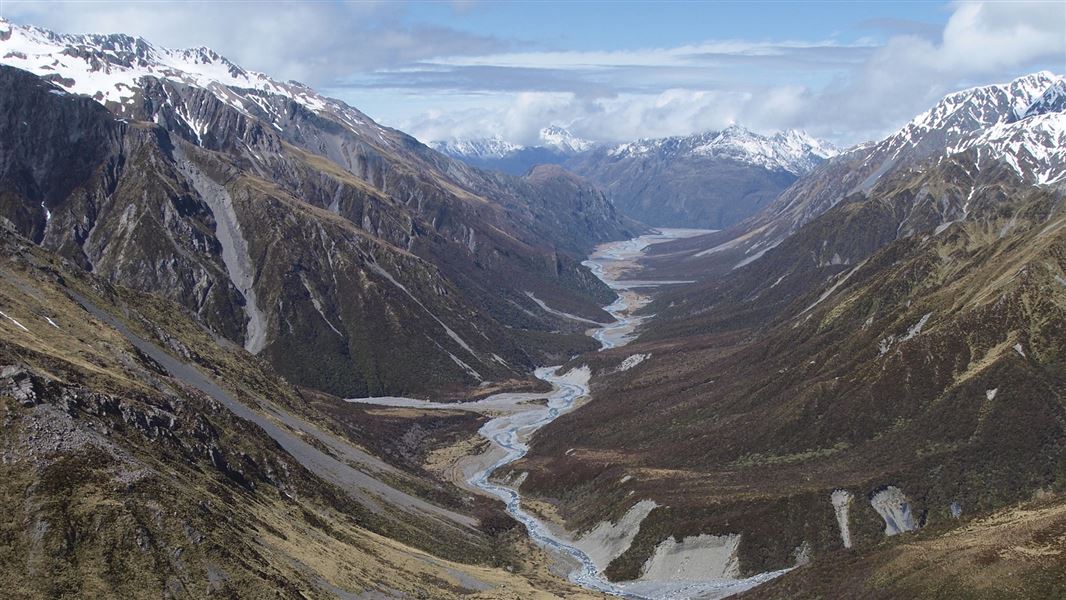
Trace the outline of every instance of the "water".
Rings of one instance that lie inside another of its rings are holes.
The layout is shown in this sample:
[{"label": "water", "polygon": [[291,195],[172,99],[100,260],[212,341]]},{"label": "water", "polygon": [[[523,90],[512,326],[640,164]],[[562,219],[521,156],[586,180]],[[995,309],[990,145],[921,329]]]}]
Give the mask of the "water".
[{"label": "water", "polygon": [[[573,582],[593,590],[630,598],[657,598],[657,595],[647,596],[626,590],[624,585],[610,582],[600,573],[595,563],[585,552],[551,532],[542,521],[522,508],[520,494],[512,487],[489,480],[494,471],[520,459],[527,454],[529,447],[526,442],[533,433],[573,408],[576,401],[589,393],[587,368],[573,370],[565,375],[560,375],[557,367],[545,367],[535,370],[536,377],[554,386],[546,406],[492,419],[481,428],[480,433],[504,450],[506,454],[494,463],[473,475],[469,480],[472,485],[504,501],[509,514],[524,525],[533,540],[550,551],[573,558],[580,566],[568,576]],[[619,281],[613,278],[606,268],[610,263],[638,258],[650,245],[704,232],[696,230],[663,230],[659,233],[601,246],[584,264],[599,278],[613,289],[623,292],[605,310],[615,318],[614,322],[589,330],[588,334],[600,342],[603,349],[619,347],[628,343],[636,327],[645,318],[628,314],[648,299],[631,292],[632,288],[682,282]]]},{"label": "water", "polygon": [[[560,374],[557,366],[536,369],[535,376],[554,387],[544,406],[521,402],[528,399],[521,395],[498,395],[482,401],[466,403],[465,407],[472,410],[520,408],[489,420],[478,432],[504,452],[501,458],[471,475],[468,482],[475,487],[504,501],[507,513],[525,526],[532,540],[554,554],[572,559],[579,566],[568,575],[570,580],[588,589],[636,600],[675,600],[719,598],[738,593],[779,575],[785,571],[770,572],[739,580],[609,582],[599,571],[594,561],[571,541],[552,532],[544,522],[522,508],[520,492],[508,485],[490,481],[493,472],[524,457],[529,450],[528,441],[535,432],[574,408],[576,402],[589,393],[589,369],[585,367]],[[604,309],[616,319],[611,323],[590,329],[587,333],[601,343],[601,350],[623,346],[629,342],[641,322],[650,317],[631,315],[633,311],[647,303],[649,298],[635,290],[661,285],[687,283],[675,281],[620,280],[618,267],[640,257],[650,245],[709,232],[700,230],[663,229],[658,233],[600,246],[584,264],[598,277],[618,293],[618,298]],[[443,404],[400,398],[365,398],[350,401],[384,405],[455,409],[465,405]]]}]

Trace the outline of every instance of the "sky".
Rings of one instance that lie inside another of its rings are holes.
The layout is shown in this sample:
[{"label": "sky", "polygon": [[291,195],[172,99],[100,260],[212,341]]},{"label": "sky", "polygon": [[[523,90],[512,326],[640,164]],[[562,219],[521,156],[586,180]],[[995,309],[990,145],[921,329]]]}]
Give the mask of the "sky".
[{"label": "sky", "polygon": [[1066,0],[1047,2],[497,2],[472,0],[447,2],[344,2],[337,0],[286,2],[218,1],[206,2],[95,0],[3,1],[3,17],[67,33],[130,33],[167,47],[208,46],[245,67],[282,79],[295,79],[351,104],[383,124],[404,130],[425,141],[496,136],[515,143],[535,144],[540,128],[556,124],[597,143],[690,134],[739,124],[764,133],[794,127],[842,146],[885,136],[953,90],[1011,79],[1040,69],[1066,75]]}]

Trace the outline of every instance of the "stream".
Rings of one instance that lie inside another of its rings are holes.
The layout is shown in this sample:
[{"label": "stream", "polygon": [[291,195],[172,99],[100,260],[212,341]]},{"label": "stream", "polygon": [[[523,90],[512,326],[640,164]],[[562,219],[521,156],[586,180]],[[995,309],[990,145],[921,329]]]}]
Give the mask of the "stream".
[{"label": "stream", "polygon": [[[587,368],[575,369],[564,375],[558,374],[559,366],[538,368],[534,376],[554,386],[545,406],[531,406],[530,410],[501,416],[490,420],[478,432],[504,450],[505,455],[468,479],[472,485],[504,501],[508,513],[526,527],[532,539],[550,551],[573,558],[581,565],[568,576],[572,581],[587,588],[614,595],[638,598],[645,597],[626,592],[624,586],[609,581],[602,575],[589,555],[565,539],[552,533],[540,519],[522,508],[520,495],[516,488],[489,480],[493,472],[522,458],[529,450],[528,441],[533,433],[573,408],[577,400],[589,394],[588,381],[590,374]],[[698,230],[676,230],[664,229],[656,233],[625,241],[602,244],[584,264],[600,279],[618,293],[618,298],[604,309],[615,318],[613,322],[589,330],[588,334],[601,343],[601,349],[615,348],[626,344],[644,317],[630,315],[632,311],[646,303],[648,297],[630,292],[635,288],[681,282],[620,281],[609,266],[640,257],[650,245],[706,232]]]},{"label": "stream", "polygon": [[[552,531],[548,525],[522,507],[520,495],[516,487],[490,479],[495,471],[522,458],[529,450],[528,442],[535,432],[574,408],[577,401],[588,394],[590,373],[588,367],[573,369],[563,375],[558,372],[561,366],[536,368],[535,376],[552,385],[553,390],[546,398],[546,404],[528,403],[528,394],[505,395],[467,404],[472,411],[510,403],[511,409],[485,423],[478,432],[504,453],[493,462],[478,469],[467,479],[471,485],[503,501],[509,514],[524,525],[532,539],[551,553],[569,559],[579,566],[568,575],[570,580],[588,589],[636,600],[677,600],[695,598],[719,598],[740,592],[775,576],[781,572],[762,574],[743,580],[610,582],[599,570],[592,558],[572,541]],[[615,318],[613,322],[592,328],[586,333],[601,343],[601,350],[619,347],[629,343],[640,323],[649,316],[634,316],[633,312],[646,304],[651,299],[637,290],[669,284],[682,284],[690,281],[661,281],[621,279],[625,269],[651,245],[710,232],[703,230],[681,229],[661,229],[656,233],[601,245],[583,264],[618,294],[618,298],[604,309]],[[366,398],[349,400],[380,405],[461,408],[463,404],[444,404],[400,398]]]}]

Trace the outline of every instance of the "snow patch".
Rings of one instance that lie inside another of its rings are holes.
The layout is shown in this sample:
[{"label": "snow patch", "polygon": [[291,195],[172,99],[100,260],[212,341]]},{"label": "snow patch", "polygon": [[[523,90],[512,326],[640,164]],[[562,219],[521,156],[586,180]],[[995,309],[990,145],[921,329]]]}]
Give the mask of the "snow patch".
[{"label": "snow patch", "polygon": [[911,339],[920,334],[922,330],[930,318],[932,313],[926,313],[918,322],[909,328],[907,332],[901,340],[902,341],[906,341]]},{"label": "snow patch", "polygon": [[2,316],[24,331],[28,333],[31,331],[24,326],[17,320],[7,314],[0,311],[0,316]]},{"label": "snow patch", "polygon": [[863,266],[866,261],[863,260],[841,277],[830,287],[814,302],[801,312],[800,315],[801,315],[811,310],[827,298],[852,276],[859,268]]}]

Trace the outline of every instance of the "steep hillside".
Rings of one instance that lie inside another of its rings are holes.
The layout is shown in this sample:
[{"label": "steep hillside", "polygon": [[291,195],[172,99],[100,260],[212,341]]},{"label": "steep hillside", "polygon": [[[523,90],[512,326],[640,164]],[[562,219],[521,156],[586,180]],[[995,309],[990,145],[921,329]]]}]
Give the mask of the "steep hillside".
[{"label": "steep hillside", "polygon": [[822,597],[888,599],[902,597],[921,599],[966,598],[1057,598],[1066,594],[1066,566],[1062,549],[1066,542],[1066,506],[1061,495],[1040,494],[1037,498],[978,518],[955,530],[937,526],[908,539],[898,539],[879,547],[851,555],[836,553],[834,563],[824,562],[797,569],[770,583],[738,598],[777,598],[791,600]]},{"label": "steep hillside", "polygon": [[[158,598],[162,596],[320,598],[349,596],[454,598],[480,592],[489,597],[529,597],[535,588],[544,597],[569,597],[580,592],[547,575],[545,558],[526,545],[512,521],[486,501],[469,498],[427,475],[411,476],[344,438],[335,421],[309,404],[301,392],[273,374],[265,364],[211,333],[175,303],[106,283],[43,250],[5,226],[0,242],[0,456],[0,499],[4,545],[0,550],[0,584],[11,598],[98,597]],[[422,436],[427,450],[447,443],[448,431]],[[352,414],[349,426],[367,428],[380,424],[369,416]]]},{"label": "steep hillside", "polygon": [[[586,530],[605,520],[615,521],[642,500],[655,502],[626,551],[613,561],[607,573],[620,580],[639,576],[665,544],[693,553],[710,538],[732,544],[738,574],[751,575],[813,560],[814,567],[838,563],[845,548],[869,553],[890,537],[930,527],[942,532],[1042,491],[1066,489],[1066,354],[1066,220],[1062,187],[1039,175],[1056,167],[1045,159],[1020,167],[1029,150],[996,156],[987,146],[952,146],[876,178],[865,192],[852,194],[799,224],[773,248],[717,278],[662,293],[646,310],[657,315],[654,325],[629,347],[580,358],[594,368],[593,401],[540,431],[531,454],[512,470],[527,473],[522,490],[553,503],[571,528]],[[674,245],[637,278],[681,274],[687,256]],[[1043,121],[1017,121],[1008,116],[1017,133],[1042,135]],[[788,194],[805,203],[804,179]],[[889,584],[885,595],[900,595],[905,588]],[[770,222],[788,230],[788,220]]]},{"label": "steep hillside", "polygon": [[[839,203],[855,197],[867,196],[880,180],[895,173],[912,171],[972,148],[969,170],[1007,163],[1025,180],[1035,184],[1054,183],[1066,175],[1066,136],[1061,103],[1055,104],[1056,90],[1061,89],[1063,77],[1041,71],[1006,83],[969,89],[951,94],[890,136],[876,143],[861,145],[835,156],[781,193],[778,199],[754,216],[726,230],[708,236],[662,246],[656,251],[671,256],[660,262],[664,269],[674,268],[693,277],[714,278],[760,257],[808,222]],[[955,208],[955,219],[964,215],[965,202]]]},{"label": "steep hillside", "polygon": [[638,226],[617,216],[603,197],[577,181],[544,176],[517,178],[482,172],[438,154],[402,133],[379,126],[356,110],[295,83],[280,83],[238,67],[206,49],[171,51],[128,36],[68,36],[4,23],[0,43],[1,61],[41,74],[48,82],[6,67],[3,72],[0,213],[29,238],[108,279],[168,297],[199,315],[211,328],[266,359],[294,382],[345,395],[452,393],[524,380],[531,367],[590,346],[572,323],[542,309],[529,294],[560,310],[602,321],[609,292],[579,262],[596,241],[625,237]]}]

